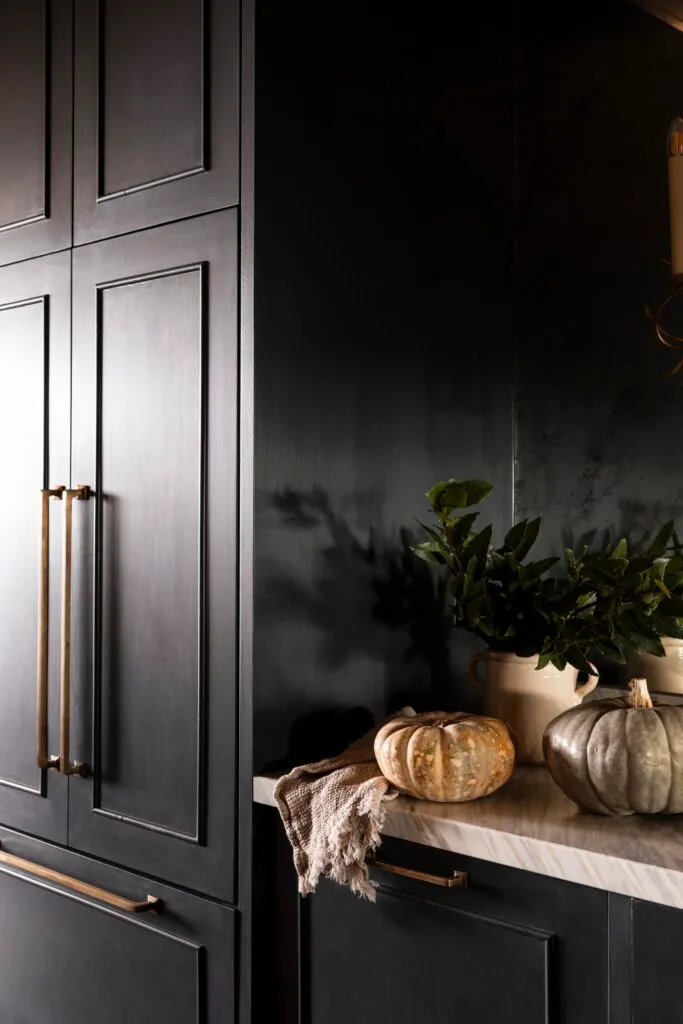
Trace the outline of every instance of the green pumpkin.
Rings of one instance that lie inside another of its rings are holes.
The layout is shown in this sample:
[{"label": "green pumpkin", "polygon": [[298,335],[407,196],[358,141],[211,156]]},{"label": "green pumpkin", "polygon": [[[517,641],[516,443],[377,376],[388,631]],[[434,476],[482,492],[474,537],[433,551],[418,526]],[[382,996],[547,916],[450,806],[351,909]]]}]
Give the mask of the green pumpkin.
[{"label": "green pumpkin", "polygon": [[556,717],[546,728],[543,740],[544,755],[551,775],[560,788],[584,810],[610,815],[683,813],[683,705],[652,704],[645,679],[637,679],[630,682],[630,695],[626,698],[597,701],[578,706]]}]

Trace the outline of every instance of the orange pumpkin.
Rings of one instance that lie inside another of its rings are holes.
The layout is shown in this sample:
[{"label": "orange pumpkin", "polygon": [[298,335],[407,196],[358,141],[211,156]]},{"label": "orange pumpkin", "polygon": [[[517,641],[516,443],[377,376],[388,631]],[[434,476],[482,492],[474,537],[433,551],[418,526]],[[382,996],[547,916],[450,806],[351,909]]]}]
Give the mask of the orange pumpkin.
[{"label": "orange pumpkin", "polygon": [[490,794],[504,784],[512,773],[515,761],[515,748],[512,735],[505,723],[493,718],[463,713],[434,712],[410,717],[396,717],[379,730],[374,742],[375,757],[384,776],[399,790],[419,799],[444,802],[463,802]]}]

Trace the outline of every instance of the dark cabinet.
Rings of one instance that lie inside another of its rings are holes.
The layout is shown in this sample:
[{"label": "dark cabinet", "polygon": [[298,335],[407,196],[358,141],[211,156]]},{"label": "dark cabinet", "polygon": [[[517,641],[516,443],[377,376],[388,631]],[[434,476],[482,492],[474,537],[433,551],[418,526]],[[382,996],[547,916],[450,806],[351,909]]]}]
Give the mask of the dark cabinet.
[{"label": "dark cabinet", "polygon": [[683,1020],[683,984],[680,967],[680,952],[683,941],[683,912],[634,899],[630,906],[631,918],[629,958],[625,958],[619,978],[614,980],[623,990],[622,998],[630,1000],[632,1008],[629,1024],[681,1024]]},{"label": "dark cabinet", "polygon": [[[345,1024],[353,1020],[371,1020],[379,1024],[407,1024],[416,1020],[477,1022],[481,1024],[506,1024],[511,1019],[536,1024],[608,1024],[608,894],[601,891],[398,840],[384,839],[379,853],[392,872],[374,866],[370,873],[379,886],[375,905],[357,898],[348,890],[325,880],[312,897],[298,898],[290,851],[276,813],[259,808],[255,818],[255,944],[258,966],[275,980],[271,990],[254,985],[254,1019],[276,1018],[286,1024],[297,1022],[296,1006],[307,1024]],[[447,888],[444,883],[457,870],[468,875],[467,886]],[[404,869],[422,874],[422,880],[395,873]],[[609,1024],[628,1024],[614,1019]]]},{"label": "dark cabinet", "polygon": [[[0,932],[0,1018],[4,1024],[87,1024],[147,1024],[157,1021],[167,1024],[230,1024],[234,1019],[234,983],[230,966],[234,957],[235,911],[155,882],[0,829],[0,918],[5,925]],[[112,895],[142,903],[151,894],[160,900],[160,912],[135,913],[114,908],[83,890],[81,884],[94,885]],[[60,872],[59,882],[33,873],[35,868]],[[22,867],[15,866],[14,857],[21,858]],[[9,855],[10,863],[2,862],[3,855]]]},{"label": "dark cabinet", "polygon": [[[482,1024],[507,1024],[511,1017],[532,1024],[561,1021],[565,1024],[605,1024],[607,1002],[607,895],[601,892],[408,843],[386,840],[382,846],[382,861],[424,873],[432,881],[418,881],[376,869],[371,874],[380,885],[375,906],[328,882],[313,898],[302,902],[302,1002],[308,1005],[311,1024],[341,1024],[364,1016],[381,1024],[406,1024],[417,1019],[478,1021]],[[448,889],[437,884],[458,870],[468,873],[468,887]]]},{"label": "dark cabinet", "polygon": [[[13,0],[0,4],[0,465],[4,487],[0,518],[0,915],[0,1021],[4,1024],[118,1023],[233,1024],[234,999],[237,885],[238,537],[240,424],[239,277],[240,1],[236,0]],[[139,901],[151,892],[164,902],[161,913],[100,899],[90,886]]]},{"label": "dark cabinet", "polygon": [[74,620],[72,649],[74,754],[90,765],[89,778],[71,780],[69,841],[72,846],[230,901],[233,897],[235,773],[235,737],[237,430],[237,220],[235,211],[227,211],[82,248],[74,252],[73,393],[72,469],[75,482],[91,485],[95,496],[74,521],[73,582]]},{"label": "dark cabinet", "polygon": [[239,0],[144,0],[76,0],[75,15],[74,191],[75,209],[75,240],[78,244],[237,204],[239,187]]},{"label": "dark cabinet", "polygon": [[22,0],[0,4],[0,217],[0,265],[66,248],[71,244],[72,158],[72,0]]},{"label": "dark cabinet", "polygon": [[67,842],[67,779],[37,766],[37,731],[47,723],[47,749],[51,753],[58,751],[59,681],[57,642],[59,630],[60,521],[59,508],[52,509],[53,529],[46,554],[50,607],[48,661],[49,703],[46,723],[41,722],[37,697],[37,666],[39,591],[43,563],[40,530],[42,510],[41,490],[51,483],[69,483],[69,452],[71,256],[65,251],[0,269],[0,475],[6,491],[0,514],[0,719],[3,728],[0,746],[0,822],[63,843]]}]

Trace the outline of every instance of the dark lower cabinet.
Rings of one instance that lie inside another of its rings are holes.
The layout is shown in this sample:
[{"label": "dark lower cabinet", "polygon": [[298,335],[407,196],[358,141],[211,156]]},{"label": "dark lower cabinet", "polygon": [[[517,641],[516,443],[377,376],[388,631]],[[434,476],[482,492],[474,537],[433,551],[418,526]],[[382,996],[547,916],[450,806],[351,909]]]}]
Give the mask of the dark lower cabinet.
[{"label": "dark lower cabinet", "polygon": [[[357,898],[348,890],[326,881],[311,898],[298,899],[289,850],[276,815],[256,813],[255,917],[256,969],[273,977],[272,991],[254,984],[254,1019],[276,1019],[283,1024],[346,1024],[350,1021],[403,1024],[429,1020],[437,1024],[507,1024],[512,1020],[530,1024],[608,1024],[608,896],[605,892],[405,842],[386,839],[381,846],[381,859],[393,867],[422,872],[428,879],[420,881],[373,867],[372,876],[379,884],[375,905]],[[448,889],[440,883],[456,870],[468,873],[468,886]]]},{"label": "dark lower cabinet", "polygon": [[[33,875],[30,868],[18,868],[0,861],[0,1018],[3,1024],[190,1024],[230,1024],[234,1019],[234,977],[235,912],[225,907],[55,847],[0,829],[1,852],[59,872],[69,880],[56,883]],[[153,894],[164,902],[160,913],[137,914],[116,910],[77,889],[81,881],[138,902]]]},{"label": "dark lower cabinet", "polygon": [[[683,1024],[683,975],[681,971],[681,952],[683,948],[683,911],[663,907],[655,904],[634,900],[631,907],[632,942],[631,947],[632,965],[625,965],[621,977],[621,984],[629,988],[632,1005],[632,1024]],[[615,985],[620,981],[615,977]]]},{"label": "dark lower cabinet", "polygon": [[[381,848],[382,859],[395,867],[421,871],[433,880],[421,881],[374,869],[371,876],[379,883],[377,904],[371,904],[328,882],[315,897],[301,904],[301,932],[308,968],[303,977],[302,998],[311,1024],[336,1024],[364,1018],[382,1024],[408,1024],[420,1018],[446,1022],[471,1021],[480,1024],[506,1024],[511,1018],[529,1024],[603,1024],[607,1001],[607,897],[604,893],[419,846],[386,839]],[[437,882],[452,875],[455,870],[467,872],[468,886],[447,889]]]}]

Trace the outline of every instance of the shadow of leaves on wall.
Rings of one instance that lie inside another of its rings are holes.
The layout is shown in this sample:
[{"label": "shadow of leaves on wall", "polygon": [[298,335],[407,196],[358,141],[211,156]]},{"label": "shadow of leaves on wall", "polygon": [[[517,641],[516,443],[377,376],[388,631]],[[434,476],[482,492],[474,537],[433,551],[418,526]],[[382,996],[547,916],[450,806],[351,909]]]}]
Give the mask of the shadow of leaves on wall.
[{"label": "shadow of leaves on wall", "polygon": [[[311,566],[308,574],[273,560],[261,578],[258,613],[280,627],[289,622],[314,627],[316,638],[315,663],[322,674],[339,673],[362,657],[378,664],[378,674],[384,681],[384,707],[388,712],[409,703],[419,709],[451,706],[454,696],[449,663],[451,626],[446,577],[437,575],[410,551],[415,539],[408,528],[401,528],[392,536],[384,535],[377,527],[370,527],[364,540],[333,506],[327,493],[319,488],[306,493],[287,489],[268,496],[268,503],[278,516],[280,528],[286,532],[311,533]],[[299,760],[329,755],[371,727],[375,715],[367,708],[317,708],[296,721],[290,730],[290,752]],[[320,696],[324,696],[324,683],[321,679]],[[327,540],[320,545],[320,532]]]}]

